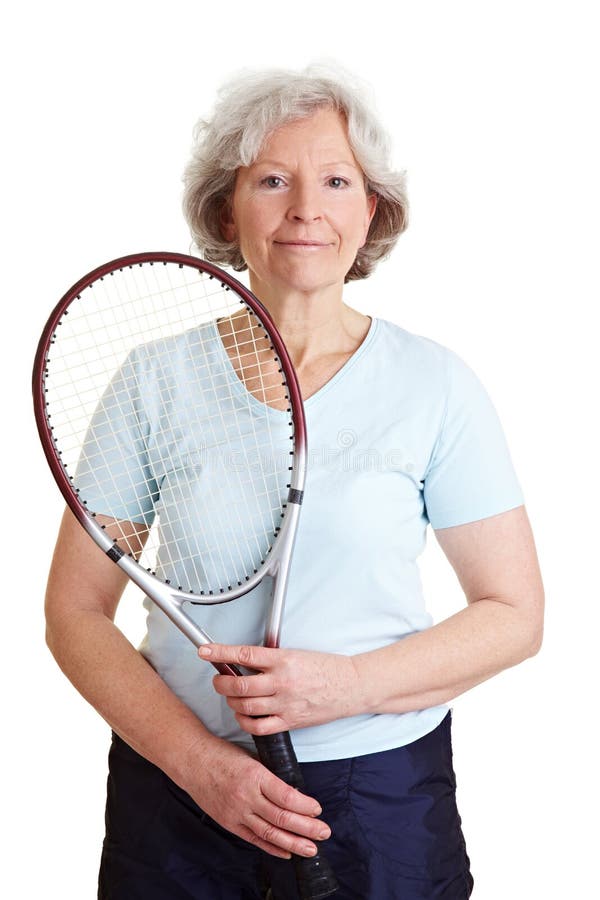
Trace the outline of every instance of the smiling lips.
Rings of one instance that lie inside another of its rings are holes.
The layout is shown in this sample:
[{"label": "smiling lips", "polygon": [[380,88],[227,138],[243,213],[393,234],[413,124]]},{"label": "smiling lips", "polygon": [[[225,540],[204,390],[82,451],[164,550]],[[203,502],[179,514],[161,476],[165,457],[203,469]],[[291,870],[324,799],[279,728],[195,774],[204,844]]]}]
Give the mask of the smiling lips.
[{"label": "smiling lips", "polygon": [[275,243],[283,246],[292,247],[297,247],[307,249],[313,249],[326,247],[331,245],[315,241],[289,241],[285,242],[281,241],[275,241]]}]

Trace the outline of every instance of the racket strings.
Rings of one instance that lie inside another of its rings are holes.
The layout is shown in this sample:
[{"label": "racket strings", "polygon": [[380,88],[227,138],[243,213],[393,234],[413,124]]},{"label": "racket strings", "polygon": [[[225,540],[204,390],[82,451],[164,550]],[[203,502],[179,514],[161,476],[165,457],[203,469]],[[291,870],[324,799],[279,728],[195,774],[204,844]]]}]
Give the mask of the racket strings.
[{"label": "racket strings", "polygon": [[[207,529],[200,511],[198,502],[193,493],[187,490],[187,479],[172,477],[173,504],[178,509],[180,532],[190,535],[201,534],[204,550],[202,557],[193,548],[186,553],[182,548],[186,545],[181,538],[167,539],[166,528],[161,528],[161,567],[177,575],[177,581],[184,581],[183,573],[187,576],[188,584],[202,584],[207,581],[206,574],[201,565],[201,558],[210,559],[213,570],[218,566],[221,571],[235,571],[236,555],[240,557],[239,542],[207,540]],[[158,354],[159,367],[163,381],[168,380],[165,370],[168,359],[166,355]],[[223,509],[215,509],[212,513],[212,522],[222,529]],[[177,470],[170,446],[167,458],[174,474]],[[168,266],[165,271],[168,277],[170,293],[174,291],[170,270]],[[156,313],[156,298],[161,296],[161,292],[153,292],[150,296]],[[172,431],[172,424],[167,417],[166,431]],[[164,399],[165,406],[172,402],[172,397],[168,395]],[[209,424],[203,420],[204,432]],[[188,300],[189,291],[185,284]],[[166,581],[172,580],[164,576]]]},{"label": "racket strings", "polygon": [[[228,509],[223,505],[218,505],[213,511],[219,534],[229,531],[238,538],[235,542],[229,541],[213,542],[212,546],[206,545],[206,531],[201,525],[201,530],[205,543],[205,555],[218,558],[219,565],[224,570],[236,572],[237,584],[241,583],[240,578],[248,578],[250,574],[240,575],[240,561],[249,555],[255,560],[252,571],[256,572],[256,566],[263,563],[272,541],[271,534],[274,527],[273,516],[261,535],[256,528],[252,529],[245,528],[245,521],[251,513],[248,492],[240,491],[241,485],[240,471],[238,468],[236,491],[238,497],[244,498],[244,503],[234,503]],[[223,404],[217,404],[221,430],[227,433],[227,426]],[[233,423],[237,439],[242,439],[239,416],[229,417],[229,424]],[[248,463],[247,453],[250,443],[244,434],[241,446],[245,458],[246,468]],[[211,390],[217,394],[212,366],[207,368],[211,383]],[[229,528],[226,513],[233,516],[234,529]],[[232,401],[232,384],[228,383],[227,400]],[[236,331],[230,318],[231,332],[236,339]],[[192,532],[194,523],[191,518],[187,526]],[[262,494],[255,489],[254,496],[255,501]],[[217,424],[212,421],[213,433],[217,428]],[[269,428],[270,443],[272,444],[272,435]],[[189,297],[189,286],[186,282],[186,288]],[[207,284],[205,279],[202,283],[205,289]],[[165,548],[169,548],[169,543],[165,542]],[[264,469],[259,466],[259,474]],[[172,270],[167,269],[168,276]],[[268,417],[265,422],[270,425]],[[243,544],[239,539],[243,536]],[[184,558],[186,562],[190,556]],[[251,416],[250,421],[255,421]]]},{"label": "racket strings", "polygon": [[142,558],[143,565],[177,587],[199,593],[222,592],[247,580],[263,564],[279,531],[289,485],[294,436],[289,397],[280,363],[262,324],[239,296],[195,268],[149,263],[106,276],[84,290],[61,319],[48,355],[45,380],[47,413],[56,449],[83,505],[110,523],[110,531],[125,552],[139,555],[139,531],[150,530],[151,534]]},{"label": "racket strings", "polygon": [[[245,549],[247,554],[249,549],[254,562],[252,571],[256,573],[256,567],[264,562],[263,558],[270,551],[271,543],[269,524],[264,528],[261,536],[255,530],[244,530],[244,523],[239,504],[234,504],[228,509],[235,514],[235,527],[231,530],[233,534],[245,537]],[[244,567],[240,565],[244,554],[240,551],[241,547],[239,539],[235,542],[229,541],[216,542],[220,552],[213,555],[219,555],[219,562],[223,570],[228,563],[227,572],[235,571],[238,585],[241,584],[240,573]],[[220,529],[227,528],[227,520],[224,524],[225,506],[217,506],[216,513]],[[247,494],[239,491],[241,484],[238,476],[237,495],[246,498],[244,513],[246,518],[250,512]],[[227,433],[227,428],[223,404],[218,404],[222,429]],[[229,420],[234,422],[237,427],[237,438],[241,439],[240,420],[238,416],[234,416]],[[211,378],[211,387],[213,392],[217,393],[212,372],[212,367],[208,366],[208,371]],[[228,384],[228,400],[232,402],[232,385]],[[242,440],[242,447],[247,454],[248,441]],[[272,445],[272,436],[268,417],[267,420],[270,441]],[[273,518],[271,516],[270,529],[274,528]],[[209,556],[213,556],[212,547],[208,551]],[[224,550],[227,554],[227,559],[222,558]],[[235,337],[235,329],[232,322],[232,332]],[[186,288],[189,297],[189,285],[186,283]],[[260,494],[255,491],[255,501]],[[247,573],[244,577],[248,579],[251,573]],[[206,289],[206,280],[202,284]],[[203,538],[207,537],[203,529]],[[192,529],[192,521],[188,526]],[[227,585],[227,589],[231,589],[231,585]],[[221,591],[226,590],[222,586]],[[269,519],[265,519],[265,524]]]}]

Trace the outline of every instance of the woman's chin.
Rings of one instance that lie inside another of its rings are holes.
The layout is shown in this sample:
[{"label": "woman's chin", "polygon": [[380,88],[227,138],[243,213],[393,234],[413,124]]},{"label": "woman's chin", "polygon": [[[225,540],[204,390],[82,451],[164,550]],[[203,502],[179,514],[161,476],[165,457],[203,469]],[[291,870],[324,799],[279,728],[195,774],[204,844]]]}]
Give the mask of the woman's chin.
[{"label": "woman's chin", "polygon": [[330,290],[337,284],[342,289],[344,281],[344,274],[340,272],[332,272],[330,267],[320,271],[320,267],[308,266],[294,266],[283,269],[274,269],[257,276],[251,277],[251,284],[257,285],[254,291],[260,298],[260,292],[276,292],[312,294]]}]

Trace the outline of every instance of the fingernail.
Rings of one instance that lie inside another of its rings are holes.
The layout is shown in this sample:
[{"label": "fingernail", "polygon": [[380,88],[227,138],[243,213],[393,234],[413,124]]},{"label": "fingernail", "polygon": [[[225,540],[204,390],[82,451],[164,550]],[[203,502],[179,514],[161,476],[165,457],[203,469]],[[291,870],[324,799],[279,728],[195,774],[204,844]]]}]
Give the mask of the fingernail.
[{"label": "fingernail", "polygon": [[332,833],[328,830],[324,830],[320,832],[319,836],[318,836],[320,840],[324,840],[329,838],[331,834]]},{"label": "fingernail", "polygon": [[314,808],[314,810],[313,815],[318,816],[322,814],[322,808],[319,806],[318,806]]},{"label": "fingernail", "polygon": [[212,651],[210,647],[205,646],[201,646],[199,649],[199,653],[201,656],[205,656],[207,657],[211,655]]},{"label": "fingernail", "polygon": [[304,855],[314,856],[315,855],[317,851],[314,845],[309,844],[306,844],[302,846],[302,851]]}]

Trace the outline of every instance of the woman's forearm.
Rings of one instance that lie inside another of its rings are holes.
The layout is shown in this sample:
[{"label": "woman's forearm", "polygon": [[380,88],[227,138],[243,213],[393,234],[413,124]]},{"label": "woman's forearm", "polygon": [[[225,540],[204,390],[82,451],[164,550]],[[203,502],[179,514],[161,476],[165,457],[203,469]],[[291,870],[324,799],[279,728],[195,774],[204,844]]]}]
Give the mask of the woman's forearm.
[{"label": "woman's forearm", "polygon": [[421,632],[410,635],[398,642],[378,650],[356,655],[351,658],[357,676],[353,688],[356,693],[357,712],[386,713],[401,713],[422,709],[447,702],[487,679],[535,654],[539,648],[539,642],[532,640],[531,631],[518,609],[507,603],[491,599],[483,599],[473,603],[449,618]]},{"label": "woman's forearm", "polygon": [[61,668],[79,690],[129,745],[160,768],[189,795],[217,823],[239,837],[275,856],[288,858],[292,853],[311,857],[318,849],[314,842],[330,835],[327,825],[317,817],[322,811],[317,801],[280,780],[251,755],[235,745],[211,735],[197,718],[173,693],[110,620],[100,612],[83,610],[60,619],[60,624],[49,622],[48,642]]},{"label": "woman's forearm", "polygon": [[451,617],[421,632],[412,634],[386,647],[353,656],[300,650],[214,644],[200,648],[200,656],[211,661],[239,664],[257,670],[262,674],[240,677],[218,675],[213,680],[217,692],[226,697],[241,727],[251,734],[268,734],[283,730],[303,728],[361,714],[405,713],[444,703],[500,672],[535,654],[539,648],[539,639],[530,614],[505,602],[486,598],[473,603]]},{"label": "woman's forearm", "polygon": [[451,617],[423,631],[412,634],[379,649],[353,655],[297,650],[221,645],[200,648],[199,655],[212,662],[242,664],[263,674],[240,678],[218,675],[213,680],[217,692],[226,698],[242,728],[250,734],[267,734],[286,729],[304,728],[362,714],[400,714],[443,704],[539,651],[543,633],[544,591],[532,533],[523,505],[496,516],[440,530],[435,534],[456,574],[469,605]]},{"label": "woman's forearm", "polygon": [[66,675],[109,724],[136,751],[159,767],[222,827],[271,854],[288,858],[290,854],[313,855],[324,831],[318,802],[276,777],[247,751],[210,733],[191,710],[181,702],[112,622],[127,578],[88,537],[68,510],[62,523],[50,573],[45,603],[48,645]]},{"label": "woman's forearm", "polygon": [[99,611],[80,609],[47,620],[47,643],[64,673],[79,691],[122,738],[139,753],[162,769],[174,781],[185,789],[191,775],[188,770],[193,760],[219,742],[184,703],[180,701],[110,619]]}]

